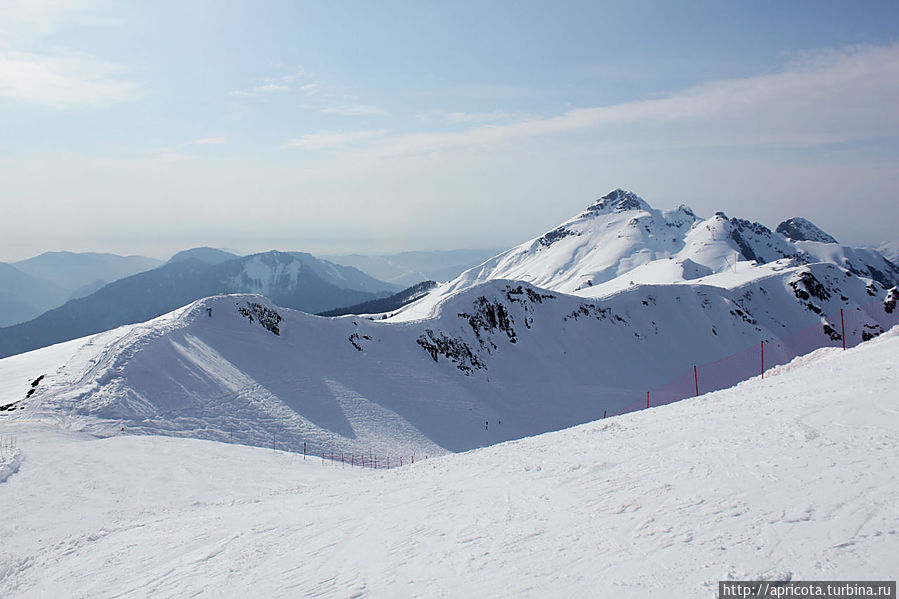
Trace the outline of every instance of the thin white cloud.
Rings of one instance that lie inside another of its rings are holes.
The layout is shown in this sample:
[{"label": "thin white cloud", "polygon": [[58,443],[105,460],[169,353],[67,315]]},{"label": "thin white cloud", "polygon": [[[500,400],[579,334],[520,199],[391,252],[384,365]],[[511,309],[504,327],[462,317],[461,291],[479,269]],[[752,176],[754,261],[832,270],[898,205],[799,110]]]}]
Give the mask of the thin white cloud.
[{"label": "thin white cloud", "polygon": [[167,151],[162,151],[157,157],[160,162],[167,163],[183,162],[186,161],[191,160],[195,157],[177,152]]},{"label": "thin white cloud", "polygon": [[186,142],[186,145],[223,145],[228,143],[227,137],[223,136],[216,137],[210,137],[197,139],[192,141]]},{"label": "thin white cloud", "polygon": [[308,150],[315,150],[351,146],[384,136],[388,132],[384,129],[376,130],[344,131],[321,131],[303,135],[299,137],[290,139],[283,143],[281,148],[294,148]]},{"label": "thin white cloud", "polygon": [[123,65],[110,62],[89,54],[65,50],[58,50],[52,54],[29,53],[13,51],[0,51],[0,97],[22,102],[58,108],[65,108],[78,105],[99,106],[123,103],[135,100],[142,96],[142,90],[137,83],[121,78],[129,69]]},{"label": "thin white cloud", "polygon": [[279,84],[270,83],[253,88],[253,91],[266,93],[281,92],[287,91],[290,89],[289,86]]},{"label": "thin white cloud", "polygon": [[714,81],[657,99],[633,101],[615,105],[571,110],[557,116],[525,119],[511,123],[483,125],[459,132],[426,131],[387,138],[368,150],[383,155],[417,154],[470,146],[481,146],[543,136],[572,134],[589,135],[606,143],[636,144],[643,143],[653,147],[698,147],[764,144],[787,146],[812,145],[899,134],[899,45],[883,47],[859,47],[815,53],[793,61],[783,72],[740,79]]},{"label": "thin white cloud", "polygon": [[107,27],[121,26],[125,21],[120,18],[101,13],[108,3],[104,0],[3,0],[0,4],[0,37],[6,46],[30,42],[47,37],[70,26]]},{"label": "thin white cloud", "polygon": [[473,113],[461,112],[451,112],[446,115],[446,120],[452,123],[469,123],[492,122],[507,120],[511,118],[516,118],[516,115],[508,113],[504,111],[494,111],[492,112]]},{"label": "thin white cloud", "polygon": [[254,95],[249,92],[242,90],[232,90],[228,92],[228,95],[232,97],[250,97]]},{"label": "thin white cloud", "polygon": [[382,116],[388,114],[386,110],[376,106],[361,104],[355,104],[351,105],[337,106],[322,108],[320,112],[345,116]]}]

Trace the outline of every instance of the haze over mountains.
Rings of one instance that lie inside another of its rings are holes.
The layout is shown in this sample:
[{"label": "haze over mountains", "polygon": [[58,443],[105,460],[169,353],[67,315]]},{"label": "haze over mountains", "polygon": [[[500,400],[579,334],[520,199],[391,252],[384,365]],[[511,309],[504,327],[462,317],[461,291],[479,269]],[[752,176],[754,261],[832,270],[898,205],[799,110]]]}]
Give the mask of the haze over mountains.
[{"label": "haze over mountains", "polygon": [[59,306],[69,300],[89,295],[109,282],[160,266],[163,261],[140,256],[120,256],[112,254],[94,253],[49,252],[10,264],[0,263],[0,327],[29,320],[52,308]]},{"label": "haze over mountains", "polygon": [[175,255],[175,259],[157,268],[121,279],[103,287],[89,296],[73,300],[30,321],[0,329],[0,356],[6,356],[156,317],[200,298],[222,293],[247,292],[265,294],[281,305],[311,312],[315,312],[343,305],[349,305],[391,294],[398,287],[377,280],[351,267],[346,267],[319,260],[308,254],[296,252],[271,252],[227,259],[224,252],[202,248]]},{"label": "haze over mountains", "polygon": [[467,269],[477,265],[499,253],[503,249],[485,249],[481,250],[412,251],[393,254],[375,255],[350,254],[344,255],[326,255],[321,258],[340,264],[357,268],[378,279],[399,285],[405,288],[427,280],[438,281],[446,281],[454,278]]},{"label": "haze over mountains", "polygon": [[[0,263],[0,327],[24,323],[71,300],[90,296],[111,282],[164,265],[162,261],[147,257],[89,253],[50,252],[11,265]],[[492,250],[451,250],[447,251],[425,251],[373,256],[355,255],[336,256],[331,262],[335,265],[352,266],[374,278],[386,282],[377,288],[388,291],[411,287],[427,280],[447,281],[496,253]],[[211,247],[199,247],[178,252],[168,260],[168,264],[195,261],[210,266],[243,257],[235,253]],[[336,309],[371,298],[355,295],[341,296],[333,296],[337,304],[314,304],[314,310]],[[255,289],[247,282],[234,290],[245,292]],[[123,324],[132,320],[119,321],[114,318],[103,322],[108,325]],[[142,280],[150,286],[155,284],[152,276]],[[157,313],[169,309],[169,304],[161,304]],[[390,307],[402,305],[395,299]],[[337,286],[344,285],[338,279]]]},{"label": "haze over mountains", "polygon": [[[112,330],[87,341],[72,342],[60,364],[56,348],[46,348],[48,376],[26,401],[29,379],[22,377],[15,414],[30,418],[50,413],[76,428],[107,436],[124,424],[131,431],[265,444],[276,438],[292,448],[304,443],[335,451],[458,451],[566,427],[617,412],[688,369],[805,330],[805,336],[784,342],[785,354],[767,356],[769,366],[839,339],[840,327],[832,315],[846,312],[846,337],[865,340],[881,333],[895,322],[899,269],[876,252],[799,238],[819,230],[803,223],[787,237],[760,224],[716,214],[703,219],[686,207],[661,212],[631,192],[616,190],[589,205],[585,211],[543,235],[506,251],[409,303],[383,315],[324,318],[282,307],[289,301],[309,305],[334,298],[303,295],[313,279],[323,290],[322,281],[363,281],[356,270],[318,262],[309,256],[273,252],[224,262],[197,272],[195,260],[163,266],[172,303],[184,288],[209,295],[230,289],[210,289],[225,282],[251,283],[256,295],[222,295],[206,298],[147,323]],[[8,365],[40,359],[37,353],[3,361]],[[278,281],[296,281],[289,293]],[[703,374],[702,390],[715,389]]]}]

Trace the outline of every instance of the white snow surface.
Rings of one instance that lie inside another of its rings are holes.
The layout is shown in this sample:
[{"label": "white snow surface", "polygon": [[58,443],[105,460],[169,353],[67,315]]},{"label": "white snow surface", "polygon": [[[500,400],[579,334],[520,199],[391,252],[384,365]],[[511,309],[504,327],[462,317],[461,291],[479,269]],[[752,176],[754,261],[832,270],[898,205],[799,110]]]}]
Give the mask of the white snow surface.
[{"label": "white snow surface", "polygon": [[129,435],[100,439],[47,422],[0,421],[0,435],[15,435],[24,456],[19,471],[0,484],[0,597],[74,597],[712,597],[720,579],[894,579],[899,551],[899,395],[899,335],[895,330],[847,352],[827,348],[737,387],[666,406],[387,471],[338,468],[294,454],[193,439]]}]

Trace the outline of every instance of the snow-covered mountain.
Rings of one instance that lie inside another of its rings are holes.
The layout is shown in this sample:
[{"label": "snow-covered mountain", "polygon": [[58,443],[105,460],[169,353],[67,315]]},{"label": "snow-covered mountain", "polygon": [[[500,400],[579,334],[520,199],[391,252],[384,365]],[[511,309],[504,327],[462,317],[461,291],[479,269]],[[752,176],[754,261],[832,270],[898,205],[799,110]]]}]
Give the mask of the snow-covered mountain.
[{"label": "snow-covered mountain", "polygon": [[899,241],[895,241],[891,242],[886,242],[878,246],[877,250],[885,257],[895,263],[899,262]]},{"label": "snow-covered mountain", "polygon": [[[760,360],[747,353],[748,366],[722,376],[704,365],[768,342],[767,367],[821,346],[841,343],[845,316],[845,335],[852,343],[874,337],[898,321],[896,267],[877,253],[819,241],[791,240],[759,224],[716,214],[704,220],[685,207],[661,213],[630,192],[616,190],[551,232],[497,256],[395,312],[367,317],[322,318],[283,308],[282,284],[315,274],[299,256],[274,252],[217,265],[215,283],[230,282],[270,296],[224,295],[203,299],[145,324],[122,328],[69,345],[63,358],[55,347],[0,361],[0,375],[47,358],[47,368],[19,375],[0,402],[8,418],[54,418],[104,436],[120,429],[268,445],[274,439],[295,450],[303,444],[335,451],[424,452],[459,451],[558,429],[619,412],[690,369],[688,394],[728,386],[757,372]],[[198,280],[189,274],[174,289]],[[319,272],[334,272],[326,263]]]},{"label": "snow-covered mountain", "polygon": [[[304,442],[316,450],[420,454],[464,450],[571,426],[622,411],[649,390],[681,374],[690,364],[703,364],[811,326],[814,340],[802,337],[791,356],[832,342],[840,323],[824,316],[844,309],[850,316],[847,337],[881,333],[892,320],[896,298],[864,281],[831,264],[815,264],[772,275],[732,289],[703,285],[641,285],[599,300],[552,292],[518,281],[489,280],[446,298],[432,317],[407,323],[351,317],[324,318],[281,308],[261,296],[229,295],[205,299],[145,324],[121,328],[72,344],[61,363],[54,347],[0,361],[0,378],[10,378],[17,364],[36,364],[41,351],[49,356],[46,368],[21,374],[2,400],[8,418],[53,418],[104,437],[124,427],[132,432],[230,440],[264,446],[276,437],[283,447],[298,449]],[[701,369],[702,391],[710,390]]]},{"label": "snow-covered mountain", "polygon": [[706,284],[729,287],[765,276],[776,270],[824,262],[844,268],[854,275],[876,281],[883,288],[899,284],[899,268],[876,251],[821,241],[832,238],[806,219],[790,219],[777,228],[791,232],[802,239],[791,239],[758,223],[727,216],[721,211],[708,218],[701,218],[685,205],[669,211],[656,210],[633,192],[617,189],[593,203],[582,213],[541,236],[505,251],[434,290],[430,297],[410,307],[406,317],[418,317],[446,296],[485,281],[499,279],[521,280],[546,289],[588,297],[602,297],[637,284]]},{"label": "snow-covered mountain", "polygon": [[7,356],[109,329],[125,324],[145,321],[201,298],[221,293],[247,292],[264,294],[279,305],[312,312],[316,312],[382,297],[396,291],[396,286],[378,281],[351,267],[339,266],[304,253],[271,251],[212,264],[196,259],[186,259],[168,263],[158,268],[126,278],[105,286],[89,296],[71,301],[28,322],[0,329],[0,356]]}]

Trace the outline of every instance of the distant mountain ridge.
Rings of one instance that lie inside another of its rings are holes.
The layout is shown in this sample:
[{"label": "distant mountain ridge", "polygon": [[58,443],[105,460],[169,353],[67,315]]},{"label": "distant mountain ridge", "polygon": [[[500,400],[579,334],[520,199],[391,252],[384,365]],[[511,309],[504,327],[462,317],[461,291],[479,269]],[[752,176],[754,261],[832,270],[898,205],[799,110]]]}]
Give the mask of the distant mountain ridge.
[{"label": "distant mountain ridge", "polygon": [[180,262],[190,260],[197,260],[204,263],[213,265],[240,257],[230,252],[216,248],[206,247],[199,247],[180,251],[173,255],[168,261],[169,263]]},{"label": "distant mountain ridge", "polygon": [[460,250],[410,251],[393,254],[375,255],[364,255],[356,254],[323,256],[321,257],[335,263],[354,267],[376,278],[407,287],[426,280],[443,281],[451,280],[464,271],[483,262],[499,253],[502,249],[462,249]]},{"label": "distant mountain ridge", "polygon": [[438,284],[433,281],[425,281],[416,284],[393,295],[384,298],[372,300],[351,306],[334,309],[319,313],[320,316],[331,317],[352,314],[378,314],[396,310],[423,297]]},{"label": "distant mountain ridge", "polygon": [[28,320],[66,301],[69,295],[67,290],[51,282],[30,275],[6,263],[0,263],[0,327],[9,325]]},{"label": "distant mountain ridge", "polygon": [[192,258],[165,264],[155,269],[118,280],[83,298],[73,300],[30,321],[0,329],[0,357],[23,352],[128,324],[150,319],[201,298],[224,293],[264,293],[281,305],[313,313],[343,305],[350,305],[391,294],[397,287],[376,280],[353,268],[336,265],[303,253],[272,251],[210,264]]},{"label": "distant mountain ridge", "polygon": [[98,281],[111,282],[125,277],[152,269],[162,264],[161,260],[140,256],[122,256],[106,253],[85,252],[81,253],[61,251],[59,252],[47,252],[35,257],[13,263],[16,268],[33,276],[53,282],[71,292],[83,286],[92,284]]},{"label": "distant mountain ridge", "polygon": [[38,256],[10,264],[0,264],[0,327],[28,321],[51,309],[60,306],[69,300],[89,295],[109,282],[154,268],[163,262],[155,259],[138,256],[120,256],[112,254],[61,252],[47,252]]}]

